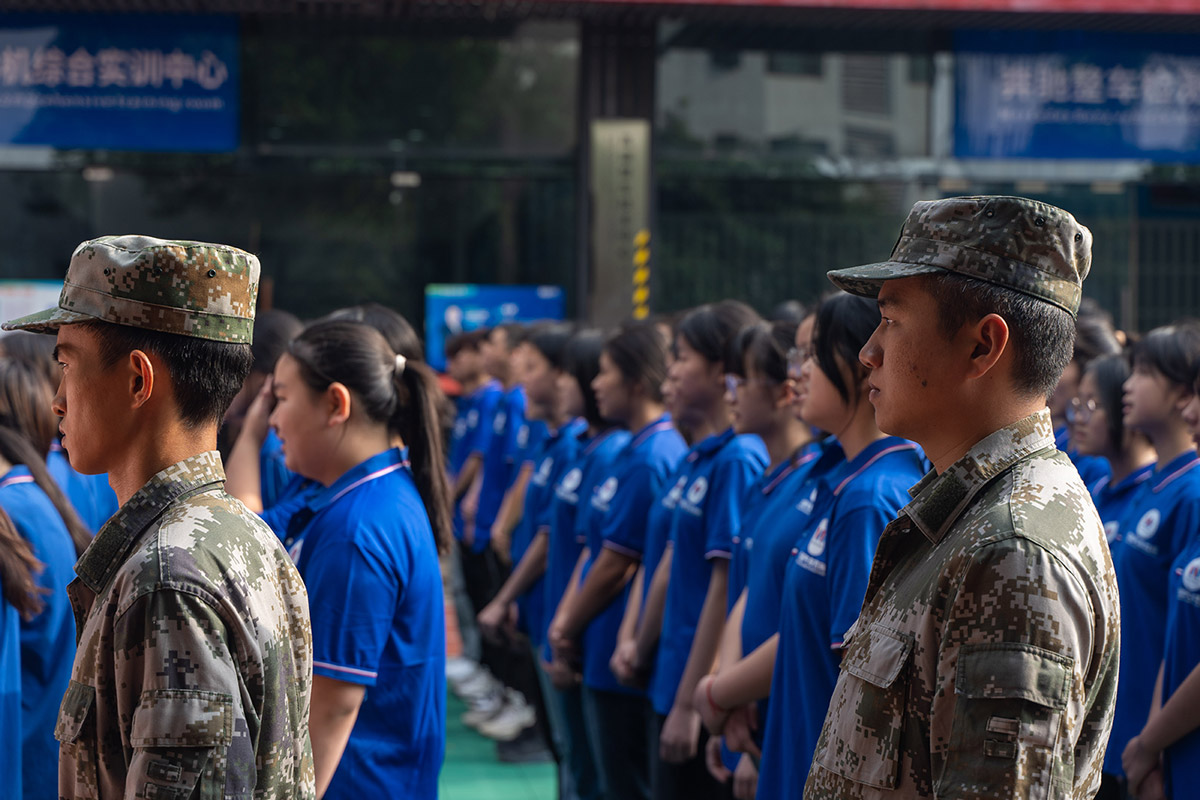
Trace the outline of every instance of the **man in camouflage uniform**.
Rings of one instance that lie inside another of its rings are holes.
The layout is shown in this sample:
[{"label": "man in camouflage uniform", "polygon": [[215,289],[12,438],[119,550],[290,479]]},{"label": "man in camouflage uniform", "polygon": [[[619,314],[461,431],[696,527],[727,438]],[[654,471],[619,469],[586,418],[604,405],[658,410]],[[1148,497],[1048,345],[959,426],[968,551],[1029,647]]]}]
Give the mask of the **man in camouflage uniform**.
[{"label": "man in camouflage uniform", "polygon": [[254,256],[228,246],[127,236],[102,238],[80,244],[71,260],[58,307],[4,324],[3,328],[59,333],[56,354],[64,373],[54,404],[73,467],[85,473],[107,472],[122,504],[76,564],[77,577],[68,588],[77,621],[78,651],[55,733],[61,744],[59,792],[62,798],[313,798],[314,772],[307,726],[312,667],[307,598],[301,579],[275,536],[258,518],[223,490],[224,472],[214,444],[220,419],[247,372],[260,264]]},{"label": "man in camouflage uniform", "polygon": [[829,272],[832,282],[852,293],[879,298],[882,322],[859,356],[870,368],[871,397],[880,429],[921,443],[935,468],[911,490],[913,499],[885,529],[879,544],[860,617],[847,634],[841,670],[804,791],[805,798],[1091,798],[1099,787],[1103,754],[1111,725],[1117,678],[1119,619],[1116,583],[1100,520],[1069,458],[1056,449],[1046,400],[1072,353],[1073,322],[1090,262],[1091,233],[1062,209],[1022,198],[972,197],[915,204],[889,262]]}]

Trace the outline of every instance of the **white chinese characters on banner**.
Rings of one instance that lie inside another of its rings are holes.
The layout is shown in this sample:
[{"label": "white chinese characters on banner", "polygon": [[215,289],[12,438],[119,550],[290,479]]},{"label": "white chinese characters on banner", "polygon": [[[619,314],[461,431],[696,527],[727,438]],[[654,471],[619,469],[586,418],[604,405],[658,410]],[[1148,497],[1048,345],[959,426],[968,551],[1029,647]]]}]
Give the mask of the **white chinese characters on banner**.
[{"label": "white chinese characters on banner", "polygon": [[73,87],[77,88],[106,87],[162,88],[167,86],[179,90],[192,83],[207,91],[219,90],[229,78],[229,67],[211,51],[205,50],[197,57],[177,48],[172,51],[106,48],[93,53],[82,47],[69,54],[55,47],[33,49],[20,46],[5,46],[0,51],[0,85],[7,87]]},{"label": "white chinese characters on banner", "polygon": [[998,69],[1001,98],[1007,100],[1053,103],[1101,104],[1113,101],[1127,106],[1136,105],[1193,107],[1200,106],[1200,59],[1178,56],[1162,56],[1137,69],[1115,66],[1106,69],[1094,64],[1076,63],[1069,66],[1061,56],[1014,56],[1003,57]]}]

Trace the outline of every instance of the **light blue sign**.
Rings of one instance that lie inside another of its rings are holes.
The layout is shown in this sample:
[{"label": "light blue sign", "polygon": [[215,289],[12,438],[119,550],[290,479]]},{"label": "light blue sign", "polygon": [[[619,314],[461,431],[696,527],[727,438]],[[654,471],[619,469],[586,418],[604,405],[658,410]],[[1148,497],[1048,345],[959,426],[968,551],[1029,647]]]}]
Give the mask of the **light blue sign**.
[{"label": "light blue sign", "polygon": [[431,284],[426,286],[426,354],[431,365],[440,370],[445,370],[445,342],[452,335],[508,322],[530,322],[540,320],[562,320],[564,312],[564,294],[561,287],[460,284]]},{"label": "light blue sign", "polygon": [[162,16],[128,15],[0,15],[0,144],[53,146],[59,148],[167,151],[232,151],[238,147],[239,91],[239,31],[236,17],[198,15]]},{"label": "light blue sign", "polygon": [[956,79],[955,155],[964,158],[1133,159],[1171,163],[1200,161],[1200,37],[1161,35],[1150,36],[1056,31],[960,32],[955,35]]}]

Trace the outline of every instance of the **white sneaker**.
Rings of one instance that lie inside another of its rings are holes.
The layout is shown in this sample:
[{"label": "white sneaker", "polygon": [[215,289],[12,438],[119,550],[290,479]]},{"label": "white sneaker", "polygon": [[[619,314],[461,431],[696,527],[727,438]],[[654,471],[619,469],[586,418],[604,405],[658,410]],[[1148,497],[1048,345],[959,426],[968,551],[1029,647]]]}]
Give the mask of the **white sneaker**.
[{"label": "white sneaker", "polygon": [[451,687],[460,698],[469,705],[474,701],[502,691],[504,685],[497,679],[484,667],[480,667],[472,677],[456,686]]},{"label": "white sneaker", "polygon": [[534,725],[536,721],[536,715],[534,710],[520,693],[509,690],[504,707],[497,714],[478,725],[476,729],[483,735],[496,741],[506,742],[514,740],[526,729]]},{"label": "white sneaker", "polygon": [[459,686],[473,678],[481,668],[478,663],[464,657],[456,657],[446,661],[445,673],[447,681],[456,691]]},{"label": "white sneaker", "polygon": [[459,717],[465,726],[477,729],[482,724],[500,714],[507,704],[505,693],[499,690],[479,698],[469,706],[469,710]]}]

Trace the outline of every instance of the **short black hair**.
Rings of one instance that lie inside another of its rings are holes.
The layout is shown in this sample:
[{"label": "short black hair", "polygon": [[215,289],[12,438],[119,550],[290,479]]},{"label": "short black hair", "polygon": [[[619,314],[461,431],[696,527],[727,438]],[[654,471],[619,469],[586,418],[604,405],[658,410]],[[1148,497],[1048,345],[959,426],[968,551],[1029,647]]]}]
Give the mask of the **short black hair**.
[{"label": "short black hair", "polygon": [[100,355],[104,368],[110,368],[134,350],[156,355],[164,361],[171,378],[180,418],[187,427],[193,429],[209,424],[218,424],[250,372],[253,360],[251,345],[223,342],[97,321],[76,323],[95,335],[100,345]]},{"label": "short black hair", "polygon": [[598,428],[608,425],[600,415],[592,384],[599,371],[599,359],[605,345],[605,335],[597,329],[583,329],[576,332],[567,343],[564,352],[564,370],[577,381],[584,403],[584,416],[590,425]]},{"label": "short black hair", "polygon": [[1060,307],[1018,291],[956,273],[945,272],[927,276],[926,285],[938,305],[939,328],[945,337],[951,340],[965,324],[976,322],[989,314],[995,313],[1007,322],[1014,357],[1013,378],[1015,389],[1024,395],[1050,397],[1073,356],[1076,333],[1076,324],[1070,313]]},{"label": "short black hair", "polygon": [[1082,368],[1086,367],[1089,362],[1097,358],[1119,354],[1121,350],[1121,346],[1117,338],[1111,315],[1106,312],[1092,298],[1083,298],[1076,319],[1076,336],[1074,344],[1072,360]]},{"label": "short black hair", "polygon": [[425,358],[424,345],[417,331],[403,315],[391,308],[380,303],[371,301],[336,310],[325,317],[322,321],[335,320],[349,320],[363,323],[378,330],[396,353],[402,355],[409,361],[418,361],[423,362]]},{"label": "short black hair", "polygon": [[1173,324],[1153,329],[1138,340],[1132,347],[1131,359],[1134,366],[1148,366],[1160,373],[1173,385],[1185,388],[1191,393],[1194,383],[1196,362],[1200,357],[1200,324],[1193,320],[1183,320]]},{"label": "short black hair", "polygon": [[534,326],[524,342],[542,354],[554,369],[562,371],[565,367],[565,361],[567,345],[574,333],[574,327],[567,323],[546,323]]},{"label": "short black hair", "polygon": [[745,326],[762,321],[757,313],[745,303],[733,300],[723,300],[715,303],[703,305],[687,313],[677,326],[676,335],[683,338],[689,346],[710,362],[725,362],[728,355],[729,343]]},{"label": "short black hair", "polygon": [[642,386],[647,396],[657,403],[662,400],[661,386],[666,377],[668,344],[658,323],[645,321],[628,322],[610,336],[605,343],[603,349],[628,384]]}]

